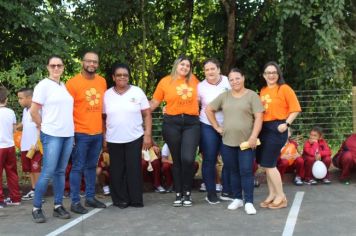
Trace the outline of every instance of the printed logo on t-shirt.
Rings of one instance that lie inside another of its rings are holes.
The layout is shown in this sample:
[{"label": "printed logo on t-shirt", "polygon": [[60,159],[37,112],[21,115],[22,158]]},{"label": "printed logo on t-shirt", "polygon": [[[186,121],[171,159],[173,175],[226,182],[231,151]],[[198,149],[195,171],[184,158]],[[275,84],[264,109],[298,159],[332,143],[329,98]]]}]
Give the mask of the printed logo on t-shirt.
[{"label": "printed logo on t-shirt", "polygon": [[39,169],[40,166],[38,162],[36,161],[35,160],[32,164],[32,169],[35,170]]},{"label": "printed logo on t-shirt", "polygon": [[268,109],[269,105],[270,102],[271,104],[272,100],[273,99],[271,99],[269,94],[267,94],[263,96],[262,95],[261,100],[263,105],[265,109]]},{"label": "printed logo on t-shirt", "polygon": [[87,90],[86,89],[85,95],[86,93],[86,99],[90,106],[93,106],[99,104],[100,97],[101,97],[100,93],[97,92],[95,88],[91,88]]},{"label": "printed logo on t-shirt", "polygon": [[181,84],[181,85],[176,87],[177,94],[184,100],[188,99],[188,98],[192,97],[193,88],[192,87],[188,87],[187,84]]},{"label": "printed logo on t-shirt", "polygon": [[135,103],[137,102],[137,99],[133,97],[133,98],[130,99],[130,102]]}]

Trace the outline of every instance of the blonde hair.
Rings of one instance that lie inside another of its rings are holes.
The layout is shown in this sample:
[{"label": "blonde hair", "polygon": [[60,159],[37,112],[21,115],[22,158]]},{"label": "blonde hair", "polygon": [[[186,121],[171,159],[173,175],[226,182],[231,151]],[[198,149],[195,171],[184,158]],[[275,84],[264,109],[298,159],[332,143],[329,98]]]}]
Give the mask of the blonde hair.
[{"label": "blonde hair", "polygon": [[177,78],[177,68],[179,63],[185,60],[189,61],[190,65],[190,69],[186,77],[186,80],[185,80],[187,84],[189,83],[192,77],[192,62],[190,58],[186,56],[179,56],[174,62],[172,68],[171,75],[172,81],[176,80]]}]

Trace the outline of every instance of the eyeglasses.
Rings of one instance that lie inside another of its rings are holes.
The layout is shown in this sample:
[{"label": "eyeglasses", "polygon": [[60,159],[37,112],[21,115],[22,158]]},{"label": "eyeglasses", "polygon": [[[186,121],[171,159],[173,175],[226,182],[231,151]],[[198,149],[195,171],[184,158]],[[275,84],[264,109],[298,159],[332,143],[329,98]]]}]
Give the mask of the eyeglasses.
[{"label": "eyeglasses", "polygon": [[269,71],[262,73],[266,76],[271,75],[278,75],[278,72],[276,71],[267,72]]},{"label": "eyeglasses", "polygon": [[87,59],[89,60],[85,59],[83,61],[90,64],[91,63],[96,64],[100,63],[96,60],[91,60]]},{"label": "eyeglasses", "polygon": [[118,78],[122,77],[127,78],[129,77],[129,74],[115,74],[115,77]]},{"label": "eyeglasses", "polygon": [[55,69],[57,67],[59,69],[61,69],[65,66],[62,64],[49,64],[51,65],[47,65],[52,69]]}]

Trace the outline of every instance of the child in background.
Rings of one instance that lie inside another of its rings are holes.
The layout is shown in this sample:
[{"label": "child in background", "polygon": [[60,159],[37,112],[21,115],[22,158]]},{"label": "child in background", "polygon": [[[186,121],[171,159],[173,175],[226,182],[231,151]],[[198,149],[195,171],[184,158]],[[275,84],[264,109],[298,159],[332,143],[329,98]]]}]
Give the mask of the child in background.
[{"label": "child in background", "polygon": [[277,161],[277,169],[279,170],[282,180],[285,173],[288,172],[296,173],[296,175],[294,179],[294,184],[298,186],[304,185],[303,184],[302,180],[304,177],[304,160],[298,152],[297,148],[298,146],[297,142],[291,139],[291,131],[289,127],[288,132],[288,139],[285,145],[281,150],[281,154]]},{"label": "child in background", "polygon": [[[221,178],[222,171],[223,165],[222,158],[220,154],[217,156],[216,167],[215,179],[216,187],[216,192],[221,192],[223,187],[222,185]],[[202,182],[200,186],[199,192],[206,192],[206,187],[204,182]],[[200,154],[203,159],[202,154],[202,153],[200,153]]]},{"label": "child in background", "polygon": [[143,150],[141,163],[142,165],[142,173],[144,180],[146,179],[150,179],[153,185],[155,192],[161,193],[165,193],[166,191],[161,185],[161,166],[160,149],[155,143],[146,153]]},{"label": "child in background", "polygon": [[[312,169],[313,165],[316,160],[321,160],[325,165],[328,170],[330,166],[331,162],[331,151],[327,143],[323,138],[323,133],[321,127],[314,127],[310,132],[309,140],[306,141],[304,147],[303,151],[303,155],[305,170],[305,174],[304,183],[311,185],[317,184],[316,180],[312,177]],[[331,182],[329,179],[329,171],[328,171],[326,177],[321,181],[325,184],[330,184]]]},{"label": "child in background", "polygon": [[[8,90],[4,87],[0,87],[0,184],[0,209],[8,205],[21,205],[21,198],[19,186],[19,180],[17,172],[17,167],[15,150],[13,134],[16,126],[16,118],[15,114],[13,110],[6,107],[8,99]],[[8,187],[9,193],[9,198],[5,203],[5,201],[2,183],[3,171],[5,169]]]},{"label": "child in background", "polygon": [[161,153],[162,171],[162,176],[164,177],[166,186],[166,192],[171,193],[169,192],[173,192],[173,184],[172,167],[173,163],[171,155],[167,144],[165,143],[162,148]]},{"label": "child in background", "polygon": [[339,177],[340,181],[347,185],[350,184],[351,172],[355,172],[356,168],[356,134],[351,134],[342,144],[339,150],[335,155],[332,160],[335,167],[339,168],[341,171],[341,173]]},{"label": "child in background", "polygon": [[96,172],[98,180],[98,184],[102,187],[104,195],[110,195],[110,191],[109,184],[110,184],[109,177],[110,179],[109,172],[110,161],[109,154],[106,152],[102,152],[99,158],[97,168],[96,167]]},{"label": "child in background", "polygon": [[34,196],[35,186],[39,177],[41,171],[42,155],[37,144],[39,137],[39,132],[37,128],[35,123],[33,122],[29,111],[32,101],[33,90],[28,88],[24,88],[19,90],[17,94],[19,103],[23,109],[22,119],[21,123],[17,125],[17,129],[22,131],[21,143],[20,150],[21,148],[21,153],[22,171],[29,174],[31,182],[31,190],[27,194],[22,197],[22,200],[32,200]]},{"label": "child in background", "polygon": [[[173,177],[172,173],[173,163],[169,148],[168,149],[168,145],[165,143],[162,148],[161,153],[162,170],[162,174],[165,180],[166,188],[168,193],[173,192]],[[196,160],[194,163],[194,175],[196,174],[199,168],[199,164]]]}]

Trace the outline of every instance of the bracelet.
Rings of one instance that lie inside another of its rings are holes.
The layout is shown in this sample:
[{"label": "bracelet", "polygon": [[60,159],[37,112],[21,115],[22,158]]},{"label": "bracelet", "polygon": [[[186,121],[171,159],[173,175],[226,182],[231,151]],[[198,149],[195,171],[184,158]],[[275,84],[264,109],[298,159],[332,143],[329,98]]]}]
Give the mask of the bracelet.
[{"label": "bracelet", "polygon": [[291,124],[287,122],[285,123],[288,128],[289,126],[290,128]]}]

